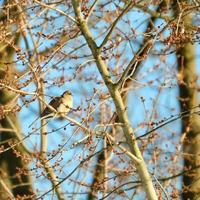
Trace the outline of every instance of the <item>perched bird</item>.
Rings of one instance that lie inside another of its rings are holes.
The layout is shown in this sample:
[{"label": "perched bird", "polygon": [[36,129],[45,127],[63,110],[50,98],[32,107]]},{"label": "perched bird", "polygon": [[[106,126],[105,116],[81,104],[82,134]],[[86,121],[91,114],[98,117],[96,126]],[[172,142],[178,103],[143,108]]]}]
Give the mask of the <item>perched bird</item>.
[{"label": "perched bird", "polygon": [[[65,91],[61,96],[53,98],[50,102],[48,107],[47,105],[46,107],[39,117],[30,124],[29,127],[33,125],[39,118],[44,119],[52,117],[56,116],[54,117],[62,118],[62,116],[68,114],[71,109],[72,109],[73,105],[73,97],[71,92],[69,91]],[[55,112],[56,110],[57,112],[57,113]]]}]

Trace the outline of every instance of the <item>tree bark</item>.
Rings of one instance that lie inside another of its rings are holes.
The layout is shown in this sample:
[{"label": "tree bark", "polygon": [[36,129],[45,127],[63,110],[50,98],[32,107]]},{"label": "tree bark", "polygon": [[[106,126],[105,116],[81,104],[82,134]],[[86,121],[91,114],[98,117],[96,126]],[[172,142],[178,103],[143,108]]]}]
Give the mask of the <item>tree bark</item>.
[{"label": "tree bark", "polygon": [[[25,156],[29,156],[25,152],[23,145],[19,143],[20,144],[14,147],[15,148],[10,148],[13,143],[19,142],[19,138],[17,137],[16,132],[20,133],[20,126],[19,126],[17,114],[13,112],[8,113],[4,113],[5,109],[14,108],[16,103],[15,99],[16,95],[12,92],[4,88],[0,88],[0,105],[1,109],[0,118],[0,142],[3,152],[0,153],[0,199],[2,200],[7,199],[13,197],[17,197],[31,195],[31,197],[26,199],[34,199],[33,196],[31,182],[29,174],[28,176],[27,164],[24,160]],[[15,52],[13,47],[19,43],[20,37],[20,33],[13,32],[6,40],[11,42],[12,46],[2,40],[0,43],[0,63],[1,61],[0,70],[0,81],[13,82],[14,78],[14,72],[16,72],[14,64],[14,56]],[[1,24],[1,28],[10,31],[14,29],[12,26],[16,26],[16,24],[8,25],[7,17],[3,13],[1,10],[0,17],[0,21],[4,23]],[[14,13],[18,10],[14,6],[10,11],[13,15],[10,16],[15,16]],[[9,3],[8,1],[4,3]],[[5,150],[8,148],[10,150]]]},{"label": "tree bark", "polygon": [[[182,118],[182,134],[185,134],[184,138],[183,147],[184,171],[186,171],[183,176],[183,191],[182,195],[183,199],[199,199],[200,197],[200,157],[199,159],[200,151],[200,116],[194,113],[195,110],[193,108],[199,104],[198,98],[197,81],[198,76],[197,75],[195,63],[195,53],[194,46],[189,42],[178,48],[177,52],[179,88],[180,94],[179,100],[180,104],[181,112],[190,111],[190,116]],[[183,23],[187,23],[192,24],[192,19],[190,15],[185,15]]]}]

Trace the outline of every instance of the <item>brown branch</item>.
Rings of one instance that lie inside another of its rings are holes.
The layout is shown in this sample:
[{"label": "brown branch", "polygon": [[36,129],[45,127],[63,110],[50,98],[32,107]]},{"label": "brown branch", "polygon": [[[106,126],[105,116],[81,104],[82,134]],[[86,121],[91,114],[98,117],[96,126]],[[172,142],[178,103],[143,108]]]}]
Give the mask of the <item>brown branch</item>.
[{"label": "brown branch", "polygon": [[122,97],[119,90],[114,85],[109,72],[104,62],[101,57],[99,50],[87,26],[86,22],[83,17],[81,11],[79,4],[76,0],[72,0],[72,3],[77,20],[82,33],[86,40],[89,46],[96,61],[97,67],[110,93],[116,108],[117,113],[119,117],[120,122],[123,123],[123,131],[130,149],[131,153],[135,156],[140,160],[140,163],[136,166],[141,179],[143,183],[144,188],[148,198],[153,200],[157,200],[157,196],[151,180],[151,178],[143,159],[141,153],[137,144],[133,139],[134,138],[133,133],[134,135],[133,130],[129,122],[125,106],[123,102]]},{"label": "brown branch", "polygon": [[112,24],[109,31],[105,37],[103,41],[99,47],[99,49],[103,49],[101,48],[106,44],[110,37],[113,32],[113,31],[116,26],[118,22],[122,17],[124,14],[128,12],[131,7],[135,5],[136,4],[131,1],[121,13],[115,20]]}]

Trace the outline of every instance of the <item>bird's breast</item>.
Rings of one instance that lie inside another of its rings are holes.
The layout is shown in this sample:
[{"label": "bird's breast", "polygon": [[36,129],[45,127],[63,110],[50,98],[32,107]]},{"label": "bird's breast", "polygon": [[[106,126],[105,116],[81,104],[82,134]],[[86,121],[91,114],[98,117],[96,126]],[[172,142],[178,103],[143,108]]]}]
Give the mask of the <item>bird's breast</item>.
[{"label": "bird's breast", "polygon": [[57,111],[61,113],[63,113],[67,114],[69,112],[73,105],[73,102],[72,98],[68,98],[66,99],[62,99],[62,102],[59,107]]}]

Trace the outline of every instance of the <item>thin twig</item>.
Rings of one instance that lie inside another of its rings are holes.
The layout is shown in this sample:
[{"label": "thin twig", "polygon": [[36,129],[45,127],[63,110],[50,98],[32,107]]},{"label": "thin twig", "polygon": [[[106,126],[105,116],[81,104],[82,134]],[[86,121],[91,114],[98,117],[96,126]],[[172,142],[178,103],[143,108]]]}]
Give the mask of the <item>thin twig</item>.
[{"label": "thin twig", "polygon": [[32,0],[34,1],[40,5],[44,7],[49,9],[54,10],[59,13],[65,16],[73,22],[77,24],[76,20],[71,16],[61,10],[56,8],[52,5],[48,5],[37,0]]},{"label": "thin twig", "polygon": [[121,18],[131,7],[132,6],[134,5],[132,1],[131,1],[121,13],[115,20],[112,24],[112,25],[109,31],[105,37],[103,41],[99,47],[100,50],[105,44],[106,44],[110,37],[113,32],[113,31],[116,26],[118,22]]}]

